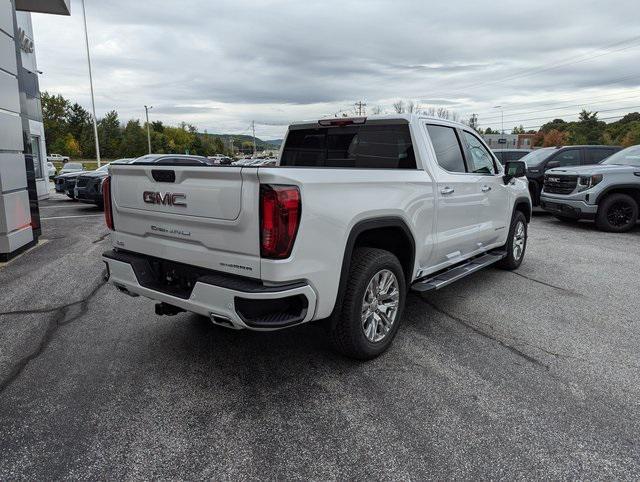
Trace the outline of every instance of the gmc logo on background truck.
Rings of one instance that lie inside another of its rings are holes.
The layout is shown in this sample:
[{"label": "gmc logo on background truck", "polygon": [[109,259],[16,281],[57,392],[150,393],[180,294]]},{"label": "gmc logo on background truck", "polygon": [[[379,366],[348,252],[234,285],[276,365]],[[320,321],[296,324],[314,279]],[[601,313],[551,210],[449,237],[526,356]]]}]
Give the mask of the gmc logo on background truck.
[{"label": "gmc logo on background truck", "polygon": [[143,192],[143,199],[145,203],[151,204],[155,204],[171,206],[187,206],[186,202],[184,202],[186,199],[186,195],[181,193],[169,193],[171,192],[164,193],[148,191]]}]

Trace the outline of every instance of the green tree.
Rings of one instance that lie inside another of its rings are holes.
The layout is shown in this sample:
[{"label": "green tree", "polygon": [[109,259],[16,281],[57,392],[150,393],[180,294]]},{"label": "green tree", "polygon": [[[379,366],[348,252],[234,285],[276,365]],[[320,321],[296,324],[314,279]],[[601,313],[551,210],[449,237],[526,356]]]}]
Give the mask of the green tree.
[{"label": "green tree", "polygon": [[46,143],[48,152],[55,152],[54,146],[60,146],[64,141],[64,136],[68,129],[68,118],[70,106],[69,101],[60,95],[52,95],[45,91],[41,93],[41,100]]},{"label": "green tree", "polygon": [[117,111],[113,110],[105,115],[100,121],[98,125],[98,132],[100,143],[101,153],[105,158],[112,159],[118,157],[123,134],[118,117]]},{"label": "green tree", "polygon": [[579,121],[571,124],[568,130],[569,130],[568,142],[573,145],[584,144],[589,144],[591,145],[603,143],[603,134],[607,124],[598,120],[597,112],[591,112],[584,110],[579,115]]},{"label": "green tree", "polygon": [[567,130],[569,124],[562,119],[555,119],[541,126],[540,130],[546,134],[552,130],[563,131]]},{"label": "green tree", "polygon": [[128,158],[134,158],[144,155],[147,151],[147,143],[146,134],[141,125],[139,120],[129,120],[123,131],[119,152],[121,153],[119,157]]}]

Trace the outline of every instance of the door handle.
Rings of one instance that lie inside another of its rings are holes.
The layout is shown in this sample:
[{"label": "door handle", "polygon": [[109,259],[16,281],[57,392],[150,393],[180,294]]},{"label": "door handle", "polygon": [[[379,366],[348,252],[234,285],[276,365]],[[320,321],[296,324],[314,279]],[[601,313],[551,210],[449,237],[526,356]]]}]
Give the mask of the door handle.
[{"label": "door handle", "polygon": [[448,195],[454,193],[455,189],[450,187],[443,187],[440,192],[444,195]]},{"label": "door handle", "polygon": [[484,192],[488,192],[492,190],[491,186],[483,185],[481,189],[483,193]]}]

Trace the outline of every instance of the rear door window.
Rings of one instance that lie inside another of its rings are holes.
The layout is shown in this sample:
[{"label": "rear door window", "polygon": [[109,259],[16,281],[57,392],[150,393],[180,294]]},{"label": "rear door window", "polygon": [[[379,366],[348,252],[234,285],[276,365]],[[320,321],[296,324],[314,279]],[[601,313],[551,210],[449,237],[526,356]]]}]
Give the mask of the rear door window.
[{"label": "rear door window", "polygon": [[439,165],[447,171],[455,173],[466,173],[465,163],[462,148],[456,132],[454,128],[437,125],[427,125],[427,129],[433,146],[435,151],[436,159]]},{"label": "rear door window", "polygon": [[586,149],[585,164],[589,165],[594,164],[598,164],[608,157],[612,155],[614,151],[613,149]]},{"label": "rear door window", "polygon": [[340,127],[322,127],[307,129],[294,129],[289,132],[284,147],[280,165],[287,167],[297,166],[378,169],[416,169],[416,161],[408,125],[404,124],[382,125],[366,124]]}]

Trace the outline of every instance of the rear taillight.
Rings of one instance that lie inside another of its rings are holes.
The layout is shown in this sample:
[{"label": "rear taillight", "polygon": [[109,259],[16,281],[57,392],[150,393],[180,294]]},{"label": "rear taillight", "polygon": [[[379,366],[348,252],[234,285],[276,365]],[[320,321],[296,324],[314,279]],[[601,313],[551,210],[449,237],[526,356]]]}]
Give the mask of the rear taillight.
[{"label": "rear taillight", "polygon": [[104,210],[105,220],[107,227],[111,230],[115,230],[114,226],[112,209],[111,194],[111,187],[110,189],[111,179],[108,175],[104,180],[102,184],[102,191]]},{"label": "rear taillight", "polygon": [[261,185],[260,194],[261,255],[263,258],[282,259],[289,257],[293,247],[300,221],[301,209],[301,198],[299,189],[295,186],[281,185]]}]

